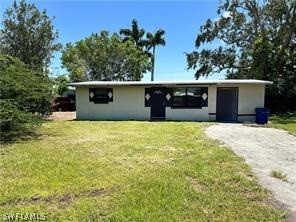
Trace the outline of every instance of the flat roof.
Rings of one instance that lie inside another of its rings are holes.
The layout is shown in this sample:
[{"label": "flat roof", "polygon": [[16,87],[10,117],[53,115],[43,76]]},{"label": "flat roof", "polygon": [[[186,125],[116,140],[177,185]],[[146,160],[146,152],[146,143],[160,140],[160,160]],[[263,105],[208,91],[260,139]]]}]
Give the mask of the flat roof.
[{"label": "flat roof", "polygon": [[70,83],[67,85],[76,87],[83,86],[167,86],[188,85],[210,85],[231,84],[254,84],[269,85],[273,83],[272,81],[267,81],[251,79],[247,80],[237,79],[230,79],[226,80],[199,80],[177,81],[152,81],[154,82],[148,81],[92,81],[78,82]]}]

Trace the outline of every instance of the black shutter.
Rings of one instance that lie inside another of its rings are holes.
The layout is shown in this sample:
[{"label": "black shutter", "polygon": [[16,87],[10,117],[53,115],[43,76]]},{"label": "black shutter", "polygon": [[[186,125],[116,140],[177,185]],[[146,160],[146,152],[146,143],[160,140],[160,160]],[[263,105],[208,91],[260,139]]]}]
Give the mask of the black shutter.
[{"label": "black shutter", "polygon": [[173,96],[173,89],[171,88],[167,88],[163,91],[165,91],[164,99],[165,101],[165,105],[166,107],[170,107],[172,106]]},{"label": "black shutter", "polygon": [[89,88],[89,100],[90,102],[94,102],[95,98],[95,93],[96,89],[94,88]]},{"label": "black shutter", "polygon": [[151,92],[151,88],[145,88],[144,100],[145,102],[145,107],[150,107],[151,103],[151,99],[152,95]]},{"label": "black shutter", "polygon": [[107,101],[112,102],[113,102],[113,88],[109,88],[107,89],[107,93],[109,100]]},{"label": "black shutter", "polygon": [[201,87],[201,106],[204,107],[208,107],[208,87]]}]

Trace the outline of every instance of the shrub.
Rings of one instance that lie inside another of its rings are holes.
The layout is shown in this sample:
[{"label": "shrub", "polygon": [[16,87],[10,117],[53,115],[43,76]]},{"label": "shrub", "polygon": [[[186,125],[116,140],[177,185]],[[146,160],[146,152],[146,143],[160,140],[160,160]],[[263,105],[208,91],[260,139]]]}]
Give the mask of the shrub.
[{"label": "shrub", "polygon": [[51,83],[48,77],[42,73],[37,72],[32,70],[26,65],[16,58],[8,56],[0,55],[0,73],[1,71],[0,80],[0,99],[13,100],[13,102],[19,109],[34,113],[36,112],[41,114],[46,115],[50,113],[51,87]]},{"label": "shrub", "polygon": [[9,101],[5,100],[1,100],[0,103],[0,135],[1,141],[7,142],[13,140],[17,137],[22,137],[33,134],[35,129],[35,128],[40,125],[40,119],[35,115],[31,113],[22,111],[18,109],[16,105],[15,105]]},{"label": "shrub", "polygon": [[25,136],[33,132],[36,127],[42,115],[46,115],[50,113],[51,86],[49,78],[45,75],[32,70],[18,59],[0,54],[0,100],[1,112],[0,116],[1,122],[1,135],[0,140],[5,141],[12,140],[20,136]]}]

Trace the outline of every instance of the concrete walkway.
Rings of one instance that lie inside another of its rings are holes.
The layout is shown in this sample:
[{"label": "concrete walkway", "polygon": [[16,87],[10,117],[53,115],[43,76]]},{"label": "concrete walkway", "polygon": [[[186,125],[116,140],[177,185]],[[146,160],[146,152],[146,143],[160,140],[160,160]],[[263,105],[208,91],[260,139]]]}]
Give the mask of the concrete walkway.
[{"label": "concrete walkway", "polygon": [[[207,135],[211,138],[219,140],[223,142],[233,150],[238,155],[245,159],[246,163],[250,165],[262,184],[264,186],[273,192],[275,199],[285,205],[289,211],[288,221],[296,221],[296,137],[289,134],[285,131],[271,128],[246,126],[241,124],[230,124],[220,123],[220,124],[209,126],[205,131]],[[287,175],[287,181],[271,177],[272,170],[281,171]]]}]

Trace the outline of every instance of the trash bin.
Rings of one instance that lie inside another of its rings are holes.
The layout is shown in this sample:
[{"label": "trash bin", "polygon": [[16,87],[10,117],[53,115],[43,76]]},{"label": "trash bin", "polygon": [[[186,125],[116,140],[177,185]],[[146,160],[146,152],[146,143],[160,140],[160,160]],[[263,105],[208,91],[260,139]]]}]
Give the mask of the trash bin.
[{"label": "trash bin", "polygon": [[268,122],[268,120],[269,112],[267,108],[255,108],[256,116],[256,123],[259,124],[267,124]]}]

